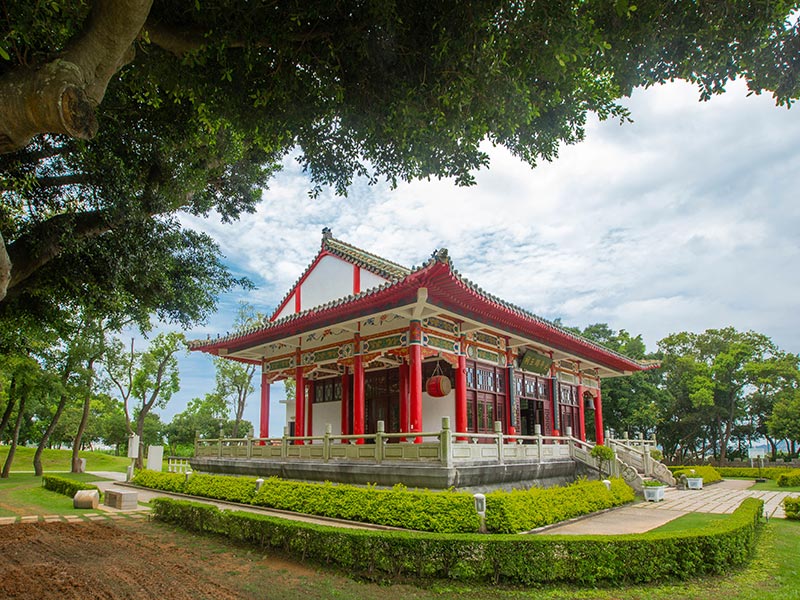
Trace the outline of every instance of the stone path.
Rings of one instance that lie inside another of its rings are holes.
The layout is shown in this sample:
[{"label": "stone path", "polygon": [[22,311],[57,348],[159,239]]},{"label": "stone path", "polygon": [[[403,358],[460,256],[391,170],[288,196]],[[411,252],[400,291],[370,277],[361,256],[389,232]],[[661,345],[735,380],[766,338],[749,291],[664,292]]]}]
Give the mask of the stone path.
[{"label": "stone path", "polygon": [[785,518],[782,502],[785,497],[799,495],[796,493],[753,490],[748,489],[754,482],[743,480],[725,480],[698,490],[678,490],[670,487],[665,491],[664,502],[642,502],[563,524],[554,526],[538,533],[542,534],[559,535],[567,534],[576,535],[599,534],[610,535],[617,534],[640,533],[654,529],[678,517],[693,512],[724,514],[731,514],[745,498],[752,497],[763,499],[765,506],[765,515],[769,517]]}]

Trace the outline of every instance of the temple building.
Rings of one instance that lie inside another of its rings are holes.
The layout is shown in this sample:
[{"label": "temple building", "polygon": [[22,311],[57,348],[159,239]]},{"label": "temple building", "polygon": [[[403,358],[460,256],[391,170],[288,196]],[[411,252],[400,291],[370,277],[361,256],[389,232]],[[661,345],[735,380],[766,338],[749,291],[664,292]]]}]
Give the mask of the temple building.
[{"label": "temple building", "polygon": [[[267,321],[249,330],[211,340],[193,342],[190,349],[261,366],[260,438],[269,438],[270,384],[294,378],[297,399],[287,404],[287,426],[292,445],[315,445],[323,435],[368,436],[378,433],[401,434],[387,437],[387,443],[422,443],[426,432],[439,432],[445,416],[452,425],[453,441],[481,442],[480,434],[502,434],[523,439],[536,434],[549,437],[569,434],[579,440],[604,443],[601,379],[625,375],[650,367],[593,342],[484,291],[457,273],[446,250],[439,249],[420,267],[409,269],[337,239],[325,228],[319,252]],[[365,439],[355,437],[352,444],[365,444]]]}]

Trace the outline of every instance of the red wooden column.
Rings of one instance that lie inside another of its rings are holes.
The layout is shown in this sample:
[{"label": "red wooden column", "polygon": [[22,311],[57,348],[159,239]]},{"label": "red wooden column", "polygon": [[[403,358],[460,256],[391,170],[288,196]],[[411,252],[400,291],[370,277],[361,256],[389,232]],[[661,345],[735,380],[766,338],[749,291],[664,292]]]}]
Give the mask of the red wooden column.
[{"label": "red wooden column", "polygon": [[[348,435],[350,431],[349,413],[350,397],[349,375],[346,368],[342,376],[341,383],[342,393],[341,416],[341,435]],[[347,443],[347,440],[342,440],[342,443]]]},{"label": "red wooden column", "polygon": [[[303,436],[305,429],[305,383],[302,366],[296,366],[295,371],[295,436]],[[303,445],[303,440],[295,440],[295,445]],[[296,364],[300,364],[300,354],[298,350]]]},{"label": "red wooden column", "polygon": [[[457,433],[462,433],[467,432],[467,390],[466,367],[466,358],[464,345],[465,341],[462,337],[461,347],[461,351],[458,356],[457,368],[455,382],[455,428]],[[459,436],[456,441],[466,441],[467,437]]]},{"label": "red wooden column", "polygon": [[[517,434],[516,425],[516,405],[518,401],[514,396],[516,391],[513,371],[513,353],[511,349],[507,347],[506,354],[506,361],[507,367],[504,374],[506,381],[506,408],[505,412],[506,416],[507,432],[508,436],[513,436]],[[514,442],[515,438],[510,438],[509,441]],[[508,338],[505,343],[508,344]]]},{"label": "red wooden column", "polygon": [[597,445],[604,445],[604,435],[602,411],[602,406],[601,391],[598,387],[597,395],[595,399],[595,421],[596,441]]},{"label": "red wooden column", "polygon": [[583,396],[584,396],[584,388],[582,385],[578,385],[577,390],[579,414],[579,425],[578,438],[583,441],[586,441],[585,418],[585,404]]},{"label": "red wooden column", "polygon": [[[355,339],[355,352],[353,368],[354,381],[353,386],[353,435],[363,434],[365,429],[365,407],[364,384],[364,372],[361,351],[360,336],[357,335]],[[357,445],[365,443],[363,437],[356,440]]]},{"label": "red wooden column", "polygon": [[[420,320],[412,320],[410,324],[409,335],[409,357],[410,363],[409,367],[410,423],[410,432],[417,433],[422,431],[422,359],[421,355],[422,335],[422,329]],[[418,436],[414,438],[414,443],[422,443],[422,438]]]},{"label": "red wooden column", "polygon": [[270,384],[267,373],[262,372],[261,377],[260,415],[259,437],[269,437],[269,412],[270,408],[269,404],[270,400]]},{"label": "red wooden column", "polygon": [[[405,433],[409,432],[409,414],[410,410],[409,399],[409,367],[408,363],[404,362],[399,366],[399,406],[400,432]],[[400,441],[407,441],[404,436]]]},{"label": "red wooden column", "polygon": [[310,380],[307,385],[308,394],[307,419],[307,429],[306,436],[313,436],[313,406],[315,398],[315,388],[314,381]]}]

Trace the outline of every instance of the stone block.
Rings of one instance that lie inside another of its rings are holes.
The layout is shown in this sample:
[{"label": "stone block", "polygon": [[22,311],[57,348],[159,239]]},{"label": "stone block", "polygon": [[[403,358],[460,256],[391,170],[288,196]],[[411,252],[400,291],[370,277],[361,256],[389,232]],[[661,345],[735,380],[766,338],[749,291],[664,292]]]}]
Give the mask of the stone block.
[{"label": "stone block", "polygon": [[131,491],[107,490],[105,493],[105,500],[104,504],[111,507],[122,510],[134,510],[138,508],[138,492]]},{"label": "stone block", "polygon": [[73,506],[77,509],[97,509],[99,502],[99,494],[98,490],[79,490],[75,495],[73,499]]}]

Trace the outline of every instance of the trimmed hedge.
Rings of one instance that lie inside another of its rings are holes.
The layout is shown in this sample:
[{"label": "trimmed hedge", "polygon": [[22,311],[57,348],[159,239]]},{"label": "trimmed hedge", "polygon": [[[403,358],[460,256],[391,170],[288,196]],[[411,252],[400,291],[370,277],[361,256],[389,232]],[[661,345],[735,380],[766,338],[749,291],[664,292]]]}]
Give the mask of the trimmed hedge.
[{"label": "trimmed hedge", "polygon": [[[688,477],[702,477],[704,484],[708,484],[723,480],[722,476],[718,470],[714,467],[709,465],[703,466],[674,466],[669,468],[675,478],[677,479],[684,474]],[[690,472],[694,469],[694,473]]]},{"label": "trimmed hedge", "polygon": [[80,482],[67,478],[51,475],[43,475],[42,480],[42,484],[44,488],[54,492],[68,496],[72,498],[79,490],[98,490],[102,500],[102,493],[97,486]]},{"label": "trimmed hedge", "polygon": [[777,485],[780,487],[793,487],[800,486],[800,469],[795,469],[779,475],[777,479]]},{"label": "trimmed hedge", "polygon": [[744,563],[751,556],[763,503],[755,498],[746,499],[730,517],[684,533],[652,533],[612,536],[547,536],[525,535],[432,534],[390,531],[367,531],[316,525],[239,511],[222,511],[211,505],[157,498],[153,502],[153,514],[156,519],[193,531],[224,535],[238,542],[291,554],[300,559],[335,565],[352,574],[377,579],[396,577],[436,578],[527,585],[542,583],[638,583],[679,579],[710,573],[717,574]]},{"label": "trimmed hedge", "polygon": [[[144,487],[301,513],[436,533],[463,533],[478,532],[480,524],[472,495],[464,492],[446,491],[408,490],[403,484],[387,489],[328,483],[309,483],[286,480],[274,477],[265,479],[261,489],[256,494],[254,478],[193,474],[187,480],[184,474],[160,473],[143,470],[136,474],[133,483]],[[569,486],[487,494],[487,531],[509,534],[524,531],[634,501],[634,491],[619,478],[614,478],[609,492],[601,482],[579,481]]]},{"label": "trimmed hedge", "polygon": [[528,490],[497,491],[486,494],[486,525],[488,531],[500,533],[517,533],[631,502],[635,499],[635,491],[620,478],[612,478],[610,491],[599,481],[578,481],[568,486],[543,489],[539,488],[532,488]]},{"label": "trimmed hedge", "polygon": [[472,495],[464,492],[446,491],[435,492],[415,490],[411,491],[399,484],[390,489],[379,489],[372,486],[362,487],[327,483],[319,484],[290,481],[273,477],[266,480],[251,504],[302,513],[438,533],[461,533],[478,531],[480,524]]},{"label": "trimmed hedge", "polygon": [[788,519],[800,520],[800,497],[786,497],[783,502],[785,514]]},{"label": "trimmed hedge", "polygon": [[718,472],[724,477],[760,478],[759,477],[776,480],[781,474],[789,472],[792,468],[788,467],[770,467],[760,469],[756,467],[752,468],[744,467],[717,467]]},{"label": "trimmed hedge", "polygon": [[450,491],[438,492],[410,490],[401,485],[386,489],[327,483],[319,484],[284,480],[274,477],[265,479],[259,492],[255,493],[255,478],[192,474],[187,480],[184,474],[160,473],[144,470],[138,472],[132,482],[143,487],[308,514],[416,530],[442,533],[477,532],[480,525],[472,494]]}]

